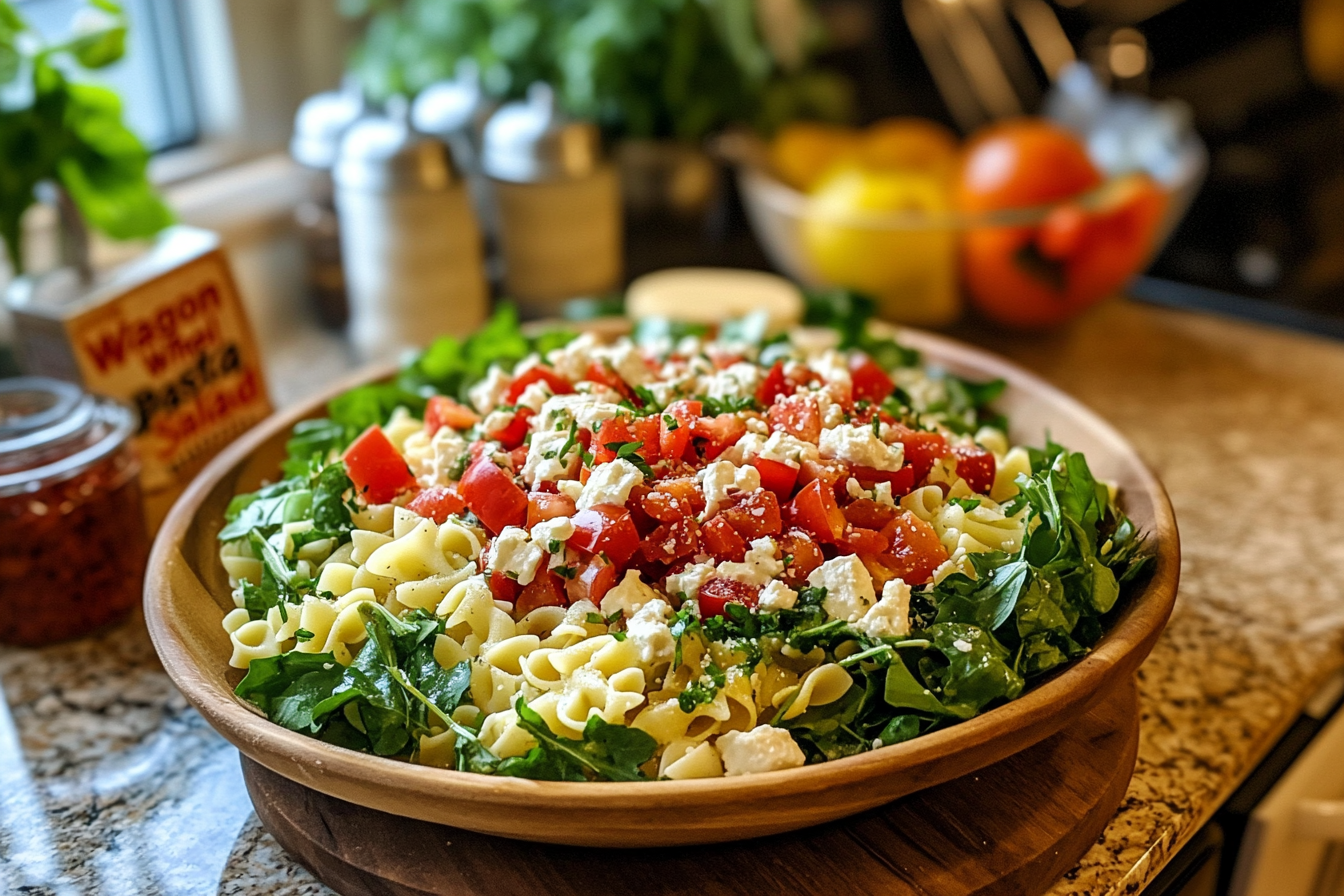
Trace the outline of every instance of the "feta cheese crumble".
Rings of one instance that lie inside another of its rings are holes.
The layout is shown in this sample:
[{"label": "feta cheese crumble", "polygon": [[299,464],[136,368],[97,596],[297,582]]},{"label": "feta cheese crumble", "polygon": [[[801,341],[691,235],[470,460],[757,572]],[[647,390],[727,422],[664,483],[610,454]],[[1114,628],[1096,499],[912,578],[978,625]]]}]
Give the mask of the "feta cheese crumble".
[{"label": "feta cheese crumble", "polygon": [[732,731],[719,735],[715,745],[723,761],[726,776],[734,776],[800,767],[805,764],[805,755],[786,729],[764,725],[747,731]]},{"label": "feta cheese crumble", "polygon": [[808,584],[813,587],[824,587],[827,592],[822,605],[829,617],[852,623],[858,621],[877,599],[871,576],[857,556],[847,554],[825,562],[809,575]]}]

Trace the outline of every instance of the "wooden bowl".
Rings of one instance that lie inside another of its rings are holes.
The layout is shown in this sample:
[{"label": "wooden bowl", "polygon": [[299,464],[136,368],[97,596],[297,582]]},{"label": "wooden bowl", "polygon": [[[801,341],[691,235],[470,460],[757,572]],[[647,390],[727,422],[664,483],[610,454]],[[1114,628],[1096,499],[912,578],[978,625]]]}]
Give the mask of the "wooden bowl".
[{"label": "wooden bowl", "polygon": [[1162,486],[1121,435],[1089,410],[1038,378],[1001,359],[947,339],[915,331],[902,331],[901,341],[923,351],[927,362],[964,376],[1009,381],[999,405],[1012,422],[1015,441],[1040,444],[1048,431],[1056,441],[1085,453],[1096,476],[1118,482],[1126,512],[1150,535],[1157,554],[1153,573],[1127,601],[1111,629],[1091,653],[1013,701],[953,727],[873,752],[802,768],[731,778],[641,783],[542,782],[428,768],[335,747],[272,724],[233,694],[229,643],[220,623],[233,606],[215,542],[229,498],[277,476],[287,436],[296,421],[323,413],[324,399],[272,416],[228,447],[197,477],[172,509],[153,546],[145,589],[146,622],[166,670],[191,703],[241,752],[278,774],[326,794],[381,811],[511,838],[585,846],[643,847],[739,840],[800,828],[850,815],[983,768],[1041,741],[1083,715],[1115,682],[1131,677],[1158,639],[1173,607],[1179,572],[1179,540],[1172,510]]}]

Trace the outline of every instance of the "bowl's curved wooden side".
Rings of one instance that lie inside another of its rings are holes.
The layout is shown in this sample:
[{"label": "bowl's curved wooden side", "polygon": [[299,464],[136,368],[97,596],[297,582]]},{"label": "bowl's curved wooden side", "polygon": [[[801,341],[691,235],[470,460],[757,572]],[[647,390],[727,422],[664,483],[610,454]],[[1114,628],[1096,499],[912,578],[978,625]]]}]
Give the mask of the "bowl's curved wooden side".
[{"label": "bowl's curved wooden side", "polygon": [[[1092,653],[1010,703],[962,724],[903,744],[806,768],[738,778],[646,784],[537,782],[430,769],[338,748],[271,724],[231,693],[239,674],[228,669],[229,646],[219,624],[232,605],[214,540],[230,497],[274,477],[293,423],[320,413],[326,399],[271,417],[220,454],[187,489],[166,520],[152,551],[145,591],[146,622],[167,671],[191,703],[239,750],[273,771],[323,793],[383,811],[503,836],[559,843],[603,842],[631,846],[713,842],[756,837],[843,817],[980,769],[1041,741],[1087,711],[1113,683],[1132,674],[1154,646],[1171,611],[1179,572],[1179,542],[1172,510],[1161,485],[1119,434],[1076,401],[1014,365],[941,337],[906,330],[902,339],[923,351],[929,361],[964,375],[1009,380],[1003,402],[1018,441],[1040,442],[1046,427],[1057,441],[1086,453],[1096,473],[1122,487],[1129,515],[1153,537],[1157,555],[1154,571]],[[332,389],[331,395],[388,371],[371,372]]]}]

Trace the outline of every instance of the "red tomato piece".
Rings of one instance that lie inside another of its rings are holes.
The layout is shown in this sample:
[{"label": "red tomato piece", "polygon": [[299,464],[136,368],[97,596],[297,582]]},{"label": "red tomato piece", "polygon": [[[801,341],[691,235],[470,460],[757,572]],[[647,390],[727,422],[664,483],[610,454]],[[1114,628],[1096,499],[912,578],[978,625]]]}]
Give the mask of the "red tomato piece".
[{"label": "red tomato piece", "polygon": [[635,419],[630,428],[633,439],[640,442],[641,446],[636,452],[650,465],[660,459],[661,425],[660,417],[654,416]]},{"label": "red tomato piece", "polygon": [[791,494],[799,475],[799,468],[783,462],[757,456],[748,462],[759,471],[762,487],[786,500]]},{"label": "red tomato piece", "polygon": [[856,353],[850,357],[850,372],[852,380],[854,401],[865,400],[875,405],[880,404],[893,393],[895,384],[883,369],[870,357],[863,353]]},{"label": "red tomato piece", "polygon": [[755,607],[758,602],[760,589],[756,586],[735,580],[715,577],[708,580],[700,587],[698,599],[701,617],[723,616],[727,603],[738,603],[750,608]]},{"label": "red tomato piece", "polygon": [[769,409],[767,413],[768,422],[773,430],[786,432],[808,442],[817,443],[822,429],[822,419],[816,399],[809,395],[792,395],[779,398]]},{"label": "red tomato piece", "polygon": [[407,505],[407,509],[420,516],[431,519],[437,524],[442,525],[450,515],[462,513],[467,507],[456,487],[434,486],[423,490]]},{"label": "red tomato piece", "polygon": [[385,504],[400,493],[416,486],[416,481],[404,459],[379,426],[375,424],[366,429],[346,450],[343,457],[348,475],[355,487],[356,493],[369,504]]},{"label": "red tomato piece", "polygon": [[960,445],[953,448],[952,453],[957,459],[956,472],[975,493],[985,494],[990,491],[994,483],[996,472],[996,462],[993,454],[978,446],[973,445]]},{"label": "red tomato piece", "polygon": [[950,451],[945,437],[936,432],[915,431],[897,423],[898,440],[903,445],[906,464],[912,468],[914,483],[922,483],[926,478],[935,461],[949,455]]},{"label": "red tomato piece", "polygon": [[851,525],[869,529],[880,530],[891,522],[898,513],[896,509],[867,498],[860,498],[854,500],[842,508],[842,512],[847,520]]},{"label": "red tomato piece", "polygon": [[846,525],[846,521],[835,499],[834,491],[818,478],[804,486],[790,504],[787,515],[791,523],[809,533],[821,543],[834,544],[840,541]]},{"label": "red tomato piece", "polygon": [[721,514],[700,525],[700,535],[705,551],[713,555],[716,561],[742,562],[745,558],[747,543]]},{"label": "red tomato piece", "polygon": [[643,407],[643,402],[632,389],[611,367],[604,363],[594,361],[589,366],[584,377],[589,381],[603,385],[617,392],[625,399],[630,401],[637,407]]},{"label": "red tomato piece", "polygon": [[522,407],[516,410],[507,425],[501,429],[486,433],[487,437],[499,442],[504,449],[510,451],[521,446],[528,432],[529,425],[528,420],[534,413],[530,408]]},{"label": "red tomato piece", "polygon": [[621,417],[615,417],[602,422],[594,437],[592,451],[594,466],[609,462],[617,458],[616,449],[607,446],[621,444],[633,441],[632,434],[625,420]]},{"label": "red tomato piece", "polygon": [[899,470],[895,471],[878,470],[874,468],[858,466],[851,467],[850,472],[852,477],[858,480],[865,489],[871,490],[877,482],[890,483],[893,496],[902,496],[908,494],[912,489],[915,481],[914,470],[912,464],[907,464]]},{"label": "red tomato piece", "polygon": [[553,571],[539,571],[531,583],[522,587],[521,592],[514,603],[514,617],[520,618],[535,609],[545,606],[567,606],[564,580]]},{"label": "red tomato piece", "polygon": [[639,534],[629,512],[622,505],[600,504],[574,514],[573,521],[575,530],[567,545],[591,555],[604,554],[615,566],[624,566],[640,547]]},{"label": "red tomato piece", "polygon": [[490,575],[488,581],[491,592],[494,599],[512,603],[516,601],[522,588],[516,580],[499,571],[493,571]]},{"label": "red tomato piece", "polygon": [[539,522],[560,517],[572,516],[575,511],[575,501],[567,495],[534,491],[528,495],[527,527],[530,529]]},{"label": "red tomato piece", "polygon": [[876,554],[886,551],[890,546],[890,542],[880,531],[851,525],[847,525],[841,538],[839,546],[842,553],[869,554]]},{"label": "red tomato piece", "polygon": [[426,431],[432,437],[443,425],[459,431],[465,430],[480,422],[481,417],[469,408],[448,397],[437,395],[428,399],[424,418]]},{"label": "red tomato piece", "polygon": [[705,438],[704,455],[705,460],[712,460],[717,457],[725,450],[735,444],[747,431],[745,422],[734,413],[727,413],[712,417],[699,417],[693,427],[693,436]]},{"label": "red tomato piece", "polygon": [[776,539],[778,545],[786,564],[783,580],[792,587],[799,587],[805,585],[810,574],[822,565],[825,559],[822,549],[809,534],[799,529],[790,529]]},{"label": "red tomato piece", "polygon": [[653,489],[639,499],[641,509],[651,518],[661,523],[672,523],[681,519],[694,516],[695,512],[690,502],[664,491]]},{"label": "red tomato piece", "polygon": [[518,486],[511,475],[498,467],[489,456],[483,454],[467,468],[459,485],[460,492],[468,506],[491,532],[496,534],[509,525],[523,525],[526,521],[529,503],[526,493]]},{"label": "red tomato piece", "polygon": [[513,381],[504,395],[502,404],[509,405],[514,405],[528,386],[536,382],[544,382],[549,388],[553,395],[569,394],[573,392],[573,386],[569,381],[552,370],[541,365],[536,365],[529,368],[522,373]]},{"label": "red tomato piece", "polygon": [[698,552],[699,547],[699,526],[693,518],[684,517],[673,521],[664,523],[656,528],[641,544],[641,552],[648,561],[670,563]]},{"label": "red tomato piece", "polygon": [[912,586],[926,583],[938,567],[949,558],[931,524],[907,512],[901,512],[883,531],[883,535],[891,539],[891,548],[883,556],[883,560],[893,572],[893,576],[901,578]]},{"label": "red tomato piece", "polygon": [[769,408],[779,396],[791,394],[793,390],[787,382],[782,361],[776,361],[768,372],[757,392],[757,398],[762,407]]},{"label": "red tomato piece", "polygon": [[680,400],[670,404],[658,418],[660,424],[659,447],[659,456],[670,460],[681,458],[690,444],[693,426],[702,413],[702,405],[700,401]]},{"label": "red tomato piece", "polygon": [[579,569],[574,577],[566,583],[566,590],[570,603],[585,599],[599,605],[602,598],[618,581],[618,568],[600,555],[594,555]]},{"label": "red tomato piece", "polygon": [[749,542],[758,538],[780,534],[782,527],[781,509],[777,497],[773,492],[761,488],[756,491],[739,497],[733,505],[721,511],[718,515],[725,519],[742,538]]},{"label": "red tomato piece", "polygon": [[800,484],[805,485],[818,480],[824,483],[827,488],[833,490],[841,486],[850,477],[849,468],[839,461],[817,461],[805,460],[801,463],[798,480]]},{"label": "red tomato piece", "polygon": [[705,508],[705,498],[703,493],[697,485],[694,478],[689,476],[661,480],[655,484],[654,491],[666,494],[691,507],[692,514],[699,515]]}]

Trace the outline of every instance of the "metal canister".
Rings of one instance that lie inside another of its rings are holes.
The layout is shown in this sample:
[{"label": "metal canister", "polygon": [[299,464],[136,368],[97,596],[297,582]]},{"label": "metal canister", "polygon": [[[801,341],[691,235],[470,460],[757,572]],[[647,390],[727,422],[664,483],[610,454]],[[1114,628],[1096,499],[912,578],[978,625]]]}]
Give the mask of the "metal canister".
[{"label": "metal canister", "polygon": [[352,126],[343,137],[334,173],[350,309],[347,333],[358,354],[365,360],[389,360],[444,333],[467,334],[485,320],[487,297],[480,232],[465,185],[447,142],[412,130],[404,101],[391,104],[387,115],[367,116]]},{"label": "metal canister", "polygon": [[603,156],[599,131],[593,123],[570,119],[558,110],[550,86],[539,82],[530,87],[526,101],[505,104],[486,124],[481,161],[497,209],[506,292],[532,313],[554,313],[570,298],[603,294],[617,289],[622,277],[622,225],[619,180],[613,165]]},{"label": "metal canister", "polygon": [[481,87],[478,69],[473,60],[465,59],[458,63],[455,78],[430,85],[418,94],[411,108],[411,122],[416,131],[443,139],[451,147],[455,161],[466,179],[479,222],[487,240],[496,232],[495,217],[480,165],[481,145],[485,126],[498,104],[484,93]]},{"label": "metal canister", "polygon": [[309,197],[295,208],[295,219],[304,247],[308,291],[315,311],[324,324],[334,327],[344,326],[349,315],[340,249],[339,225],[334,203],[331,173],[344,132],[365,113],[365,104],[359,91],[348,87],[342,90],[318,93],[305,100],[297,111],[290,147],[292,157],[311,171],[309,182]]}]

